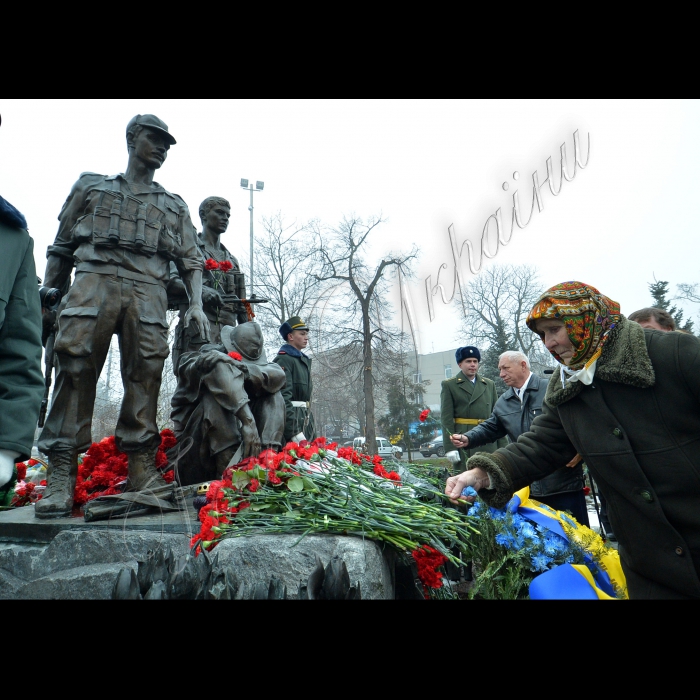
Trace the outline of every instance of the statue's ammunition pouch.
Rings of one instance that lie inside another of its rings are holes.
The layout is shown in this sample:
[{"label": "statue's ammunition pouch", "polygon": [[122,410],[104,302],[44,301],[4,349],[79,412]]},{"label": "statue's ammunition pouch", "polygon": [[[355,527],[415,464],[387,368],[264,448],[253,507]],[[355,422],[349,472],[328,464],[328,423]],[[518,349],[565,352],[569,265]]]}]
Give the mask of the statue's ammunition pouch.
[{"label": "statue's ammunition pouch", "polygon": [[173,259],[177,257],[177,251],[181,245],[181,236],[175,230],[179,213],[175,204],[166,199],[165,193],[158,193],[158,205],[143,201],[135,197],[121,192],[118,177],[107,181],[113,186],[112,190],[96,188],[88,193],[88,213],[79,219],[74,230],[74,236],[79,242],[88,241],[97,246],[126,248],[150,257],[157,253]]}]

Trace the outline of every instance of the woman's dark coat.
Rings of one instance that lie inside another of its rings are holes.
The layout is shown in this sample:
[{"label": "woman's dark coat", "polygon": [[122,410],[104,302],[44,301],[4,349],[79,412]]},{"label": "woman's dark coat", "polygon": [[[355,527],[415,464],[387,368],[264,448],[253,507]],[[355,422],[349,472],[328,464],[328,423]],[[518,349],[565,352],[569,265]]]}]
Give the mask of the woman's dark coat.
[{"label": "woman's dark coat", "polygon": [[543,414],[534,420],[531,431],[522,435],[517,442],[490,455],[478,455],[469,460],[469,468],[480,467],[489,473],[494,490],[481,489],[480,495],[493,506],[502,507],[515,491],[549,473],[580,452],[608,504],[609,519],[619,541],[619,551],[631,598],[700,598],[700,384],[700,340],[689,334],[645,329],[623,317],[605,345],[590,387],[577,382],[562,386],[558,371],[552,377],[548,386]]}]

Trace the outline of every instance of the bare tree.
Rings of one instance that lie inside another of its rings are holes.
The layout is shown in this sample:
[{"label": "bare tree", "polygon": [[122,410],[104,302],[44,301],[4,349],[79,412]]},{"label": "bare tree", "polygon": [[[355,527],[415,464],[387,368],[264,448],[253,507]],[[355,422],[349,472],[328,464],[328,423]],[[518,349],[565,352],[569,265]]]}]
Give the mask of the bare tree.
[{"label": "bare tree", "polygon": [[313,354],[312,374],[313,384],[312,407],[318,428],[327,435],[326,426],[332,426],[331,436],[352,436],[365,433],[364,399],[361,380],[362,360],[361,349],[357,344],[350,344],[322,351],[317,348]]},{"label": "bare tree", "polygon": [[376,454],[375,399],[373,374],[375,355],[379,356],[389,348],[391,337],[396,338],[397,332],[385,323],[392,316],[386,297],[387,280],[384,274],[390,269],[408,265],[417,255],[416,247],[408,254],[387,254],[374,269],[364,259],[367,240],[371,232],[384,221],[379,217],[374,217],[365,222],[360,218],[353,216],[342,220],[337,228],[328,231],[317,229],[317,244],[323,265],[321,273],[315,276],[321,282],[335,284],[330,298],[335,317],[333,336],[344,344],[353,344],[360,349],[366,444],[370,454]]},{"label": "bare tree", "polygon": [[[681,283],[676,285],[678,290],[678,295],[672,299],[675,300],[684,300],[696,303],[700,303],[700,292],[698,289],[699,285],[697,284]],[[692,333],[694,322],[691,320],[687,320],[681,328],[680,322],[682,319],[682,312],[679,318],[677,320],[677,328]]]},{"label": "bare tree", "polygon": [[503,265],[493,264],[483,270],[468,283],[466,301],[468,312],[461,325],[462,341],[465,337],[472,343],[486,347],[484,372],[500,385],[501,391],[506,388],[499,379],[497,370],[498,356],[507,350],[518,350],[527,355],[534,371],[541,371],[554,365],[554,360],[542,343],[538,335],[532,332],[525,323],[528,314],[543,290],[536,267],[526,265]]},{"label": "bare tree", "polygon": [[679,293],[674,299],[684,299],[696,303],[700,303],[700,291],[698,291],[698,284],[687,284],[684,283],[676,285]]},{"label": "bare tree", "polygon": [[264,234],[255,240],[254,282],[256,295],[269,299],[267,304],[256,305],[254,311],[269,346],[279,345],[278,327],[291,316],[302,316],[308,323],[314,302],[318,295],[321,283],[315,274],[321,271],[321,260],[314,233],[305,226],[286,223],[280,212],[262,221]]}]

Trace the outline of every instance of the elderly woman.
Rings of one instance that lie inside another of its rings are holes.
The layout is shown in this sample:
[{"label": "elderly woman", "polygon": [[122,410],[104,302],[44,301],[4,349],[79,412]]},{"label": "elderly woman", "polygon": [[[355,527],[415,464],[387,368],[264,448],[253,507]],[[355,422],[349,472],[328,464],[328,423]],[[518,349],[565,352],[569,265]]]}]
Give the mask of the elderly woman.
[{"label": "elderly woman", "polygon": [[619,551],[631,598],[700,598],[700,339],[687,334],[645,329],[621,315],[619,305],[589,285],[572,281],[553,286],[540,297],[528,316],[527,326],[539,335],[561,366],[549,381],[542,413],[516,442],[491,454],[477,454],[468,461],[469,470],[447,480],[446,494],[454,501],[465,486],[473,486],[490,506],[503,507],[513,492],[548,474],[580,453],[607,500],[610,520],[619,541]]}]

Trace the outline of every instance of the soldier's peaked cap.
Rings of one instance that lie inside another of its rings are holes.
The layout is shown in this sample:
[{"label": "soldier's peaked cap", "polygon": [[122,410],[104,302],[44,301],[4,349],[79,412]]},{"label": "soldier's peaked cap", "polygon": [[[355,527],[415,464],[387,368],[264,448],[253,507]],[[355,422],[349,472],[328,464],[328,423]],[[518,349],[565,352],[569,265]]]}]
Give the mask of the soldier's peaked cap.
[{"label": "soldier's peaked cap", "polygon": [[127,133],[134,125],[140,125],[157,131],[163,134],[171,145],[173,145],[177,143],[174,137],[169,132],[167,124],[156,116],[151,114],[141,115],[139,114],[132,118],[129,122],[126,129]]},{"label": "soldier's peaked cap", "polygon": [[295,330],[310,330],[307,324],[298,316],[295,316],[290,318],[280,326],[279,331],[283,339],[286,341],[288,334]]},{"label": "soldier's peaked cap", "polygon": [[465,346],[457,349],[455,354],[457,365],[464,360],[473,358],[477,360],[477,361],[481,361],[480,351],[474,346]]}]

